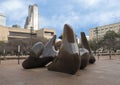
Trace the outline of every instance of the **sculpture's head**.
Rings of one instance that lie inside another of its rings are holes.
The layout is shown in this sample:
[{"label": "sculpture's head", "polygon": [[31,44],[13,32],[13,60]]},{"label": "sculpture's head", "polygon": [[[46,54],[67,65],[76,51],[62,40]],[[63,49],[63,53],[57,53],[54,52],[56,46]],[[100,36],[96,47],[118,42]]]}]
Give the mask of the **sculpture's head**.
[{"label": "sculpture's head", "polygon": [[35,43],[31,49],[30,56],[37,57],[39,57],[42,53],[44,48],[44,44],[42,42],[39,42]]}]

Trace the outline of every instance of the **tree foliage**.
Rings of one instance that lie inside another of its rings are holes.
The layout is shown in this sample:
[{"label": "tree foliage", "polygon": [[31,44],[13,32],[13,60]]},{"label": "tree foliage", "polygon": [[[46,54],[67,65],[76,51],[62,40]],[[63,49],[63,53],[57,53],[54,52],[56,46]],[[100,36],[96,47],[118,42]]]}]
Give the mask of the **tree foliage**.
[{"label": "tree foliage", "polygon": [[89,41],[90,45],[90,46],[94,51],[100,48],[106,49],[110,51],[111,50],[115,50],[120,49],[120,43],[119,45],[120,41],[120,34],[116,33],[115,32],[110,30],[111,31],[107,31],[103,38],[98,40],[98,42],[96,42],[96,40]]},{"label": "tree foliage", "polygon": [[20,46],[21,54],[28,54],[30,50],[33,45],[34,44],[39,41],[43,43],[43,44],[47,44],[46,43],[48,40],[44,38],[40,37],[36,37],[38,38],[34,38],[30,39],[32,38],[22,39],[11,39],[7,42],[9,43],[1,43],[0,46],[0,54],[3,54],[4,49],[6,52],[6,54],[14,54],[12,55],[17,54],[18,50],[18,44]]},{"label": "tree foliage", "polygon": [[103,47],[109,49],[115,49],[118,42],[117,38],[119,38],[117,33],[116,33],[113,31],[110,31],[106,32],[106,33],[102,41],[103,42],[101,42]]}]

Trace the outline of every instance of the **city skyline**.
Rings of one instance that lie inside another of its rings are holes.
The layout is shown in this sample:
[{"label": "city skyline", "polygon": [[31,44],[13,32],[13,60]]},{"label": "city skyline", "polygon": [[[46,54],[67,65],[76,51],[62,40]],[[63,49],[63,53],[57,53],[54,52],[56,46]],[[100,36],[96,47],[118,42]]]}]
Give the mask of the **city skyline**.
[{"label": "city skyline", "polygon": [[28,12],[28,6],[33,4],[37,4],[39,9],[40,19],[40,28],[45,28],[43,27],[51,28],[55,29],[58,37],[60,35],[63,29],[64,24],[66,23],[71,25],[74,29],[75,33],[79,36],[80,36],[80,32],[85,32],[87,36],[89,33],[89,29],[92,28],[109,24],[120,22],[120,12],[119,7],[120,9],[119,3],[120,1],[118,0],[105,0],[107,1],[99,0],[68,0],[64,1],[62,0],[58,1],[54,0],[26,0],[28,1],[20,0],[2,0],[0,4],[1,5],[0,9],[0,13],[3,13],[7,18],[7,26],[11,26],[15,24],[21,25],[22,29],[24,27],[26,16],[27,18]]}]

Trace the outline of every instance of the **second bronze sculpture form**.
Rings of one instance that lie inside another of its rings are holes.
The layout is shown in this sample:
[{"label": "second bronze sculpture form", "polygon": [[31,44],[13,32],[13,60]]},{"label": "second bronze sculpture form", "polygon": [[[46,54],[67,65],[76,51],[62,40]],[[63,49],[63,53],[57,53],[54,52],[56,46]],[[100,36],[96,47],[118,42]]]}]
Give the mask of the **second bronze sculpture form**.
[{"label": "second bronze sculpture form", "polygon": [[[84,69],[88,64],[89,63],[93,64],[95,61],[95,59],[92,53],[88,43],[84,32],[81,32],[81,38],[82,44],[84,48],[79,48],[77,42],[76,43],[76,38],[73,30],[69,25],[65,24],[64,27],[62,38],[61,44],[59,49],[57,48],[55,43],[56,37],[56,35],[54,35],[52,39],[48,41],[48,42],[44,47],[43,43],[39,42],[35,43],[31,49],[31,52],[29,56],[22,64],[23,68],[26,69],[36,68],[40,67],[44,67],[47,65],[47,70],[61,72],[70,74],[74,74],[80,69]],[[48,66],[47,64],[50,62],[51,62]]]}]

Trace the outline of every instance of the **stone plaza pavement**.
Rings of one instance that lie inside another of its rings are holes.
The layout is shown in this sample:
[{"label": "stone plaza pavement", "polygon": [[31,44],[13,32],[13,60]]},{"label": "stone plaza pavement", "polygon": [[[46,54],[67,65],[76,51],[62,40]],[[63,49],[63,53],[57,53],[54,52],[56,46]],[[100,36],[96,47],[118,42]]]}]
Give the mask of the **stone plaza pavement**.
[{"label": "stone plaza pavement", "polygon": [[[87,65],[89,66],[87,68],[83,70],[79,70],[75,75],[71,75],[62,73],[49,71],[45,68],[41,68],[26,70],[22,68],[21,64],[18,65],[17,62],[17,60],[6,60],[1,62],[0,67],[0,85],[120,85],[120,60],[119,58],[110,60],[107,58],[103,59],[97,60],[95,64],[91,65]],[[22,63],[22,62],[23,61],[19,62]]]}]

